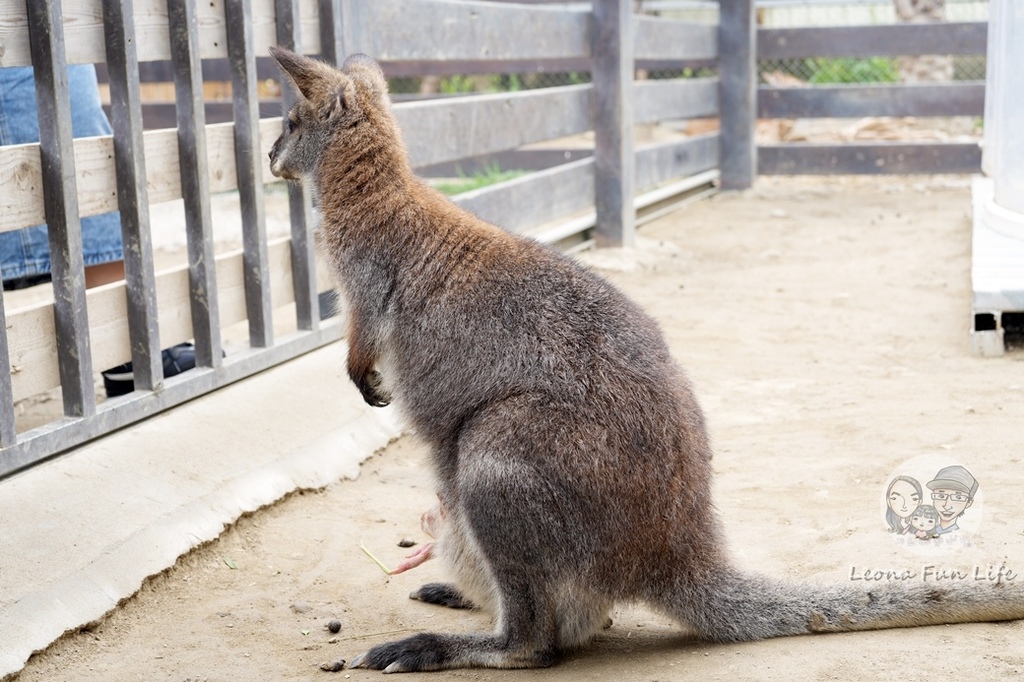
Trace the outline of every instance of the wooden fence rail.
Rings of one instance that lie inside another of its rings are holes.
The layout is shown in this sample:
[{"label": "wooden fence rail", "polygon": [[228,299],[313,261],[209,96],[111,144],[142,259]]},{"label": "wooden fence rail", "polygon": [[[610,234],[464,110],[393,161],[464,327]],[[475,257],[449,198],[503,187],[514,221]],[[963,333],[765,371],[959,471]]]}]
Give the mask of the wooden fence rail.
[{"label": "wooden fence rail", "polygon": [[[908,117],[950,116],[982,116],[984,112],[985,84],[981,81],[910,85],[874,84],[791,87],[759,86],[756,92],[757,118],[855,118],[871,116]],[[758,59],[855,58],[882,56],[951,55],[985,55],[987,28],[986,23],[943,23],[875,26],[763,29],[757,30],[757,55]],[[978,144],[959,142],[880,142],[876,143],[795,143],[762,145],[756,148],[757,172],[763,174],[966,173],[980,172],[981,152]]]}]

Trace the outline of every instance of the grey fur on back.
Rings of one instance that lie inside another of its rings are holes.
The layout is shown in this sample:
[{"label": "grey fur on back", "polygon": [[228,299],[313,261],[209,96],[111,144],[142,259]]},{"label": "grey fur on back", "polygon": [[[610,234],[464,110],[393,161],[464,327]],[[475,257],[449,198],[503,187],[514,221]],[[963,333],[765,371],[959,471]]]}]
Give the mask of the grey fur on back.
[{"label": "grey fur on back", "polygon": [[371,406],[395,402],[432,451],[432,465],[447,522],[437,544],[453,575],[453,584],[426,584],[413,597],[454,607],[476,605],[494,613],[495,631],[470,635],[424,634],[377,646],[354,660],[353,665],[394,671],[431,670],[465,666],[528,667],[552,664],[560,651],[585,644],[606,622],[616,601],[643,601],[711,640],[734,641],[804,633],[1024,617],[1024,596],[1016,585],[977,585],[955,590],[897,585],[869,589],[788,585],[736,570],[725,555],[710,493],[711,451],[702,414],[686,378],[671,357],[656,322],[609,283],[562,254],[479,221],[419,181],[411,172],[379,67],[366,56],[351,56],[340,70],[277,48],[271,51],[302,96],[288,117],[294,124],[270,152],[273,173],[290,178],[310,177],[316,186],[323,211],[322,246],[333,267],[349,311],[348,373]]}]

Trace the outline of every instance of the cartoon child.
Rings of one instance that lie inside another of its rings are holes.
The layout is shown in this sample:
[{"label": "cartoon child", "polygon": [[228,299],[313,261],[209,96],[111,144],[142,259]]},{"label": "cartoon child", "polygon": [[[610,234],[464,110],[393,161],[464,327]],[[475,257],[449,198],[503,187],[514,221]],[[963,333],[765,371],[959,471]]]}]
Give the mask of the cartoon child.
[{"label": "cartoon child", "polygon": [[932,490],[931,497],[939,516],[939,522],[936,528],[937,534],[941,535],[958,530],[957,521],[973,503],[979,484],[972,474],[965,467],[958,465],[941,468],[933,480],[927,483],[927,487]]},{"label": "cartoon child", "polygon": [[901,535],[911,533],[910,520],[915,510],[920,506],[923,495],[920,483],[912,477],[900,475],[893,479],[888,487],[886,496],[887,506],[885,517],[890,532]]},{"label": "cartoon child", "polygon": [[920,505],[914,512],[911,518],[911,526],[914,530],[914,536],[919,539],[924,540],[930,539],[938,537],[938,533],[936,527],[939,521],[939,514],[935,507],[931,505]]}]

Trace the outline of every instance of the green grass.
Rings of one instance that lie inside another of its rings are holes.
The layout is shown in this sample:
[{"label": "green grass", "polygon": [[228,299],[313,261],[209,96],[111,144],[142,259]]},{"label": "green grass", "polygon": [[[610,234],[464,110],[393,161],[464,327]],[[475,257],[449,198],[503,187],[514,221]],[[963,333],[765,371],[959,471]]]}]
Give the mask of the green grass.
[{"label": "green grass", "polygon": [[814,84],[887,83],[898,81],[898,73],[893,59],[884,57],[872,57],[863,59],[847,58],[816,58],[808,59],[804,62],[811,74],[809,82]]},{"label": "green grass", "polygon": [[458,179],[434,183],[435,188],[449,196],[463,193],[510,180],[528,173],[528,171],[520,170],[502,170],[498,164],[494,163],[489,165],[469,176],[464,175],[460,172]]}]

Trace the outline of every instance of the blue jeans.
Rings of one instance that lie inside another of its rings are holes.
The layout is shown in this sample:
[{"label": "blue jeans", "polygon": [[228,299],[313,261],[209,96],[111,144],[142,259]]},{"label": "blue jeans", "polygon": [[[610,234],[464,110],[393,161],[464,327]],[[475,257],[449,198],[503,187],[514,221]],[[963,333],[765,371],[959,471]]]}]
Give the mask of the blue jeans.
[{"label": "blue jeans", "polygon": [[[5,145],[36,142],[40,139],[33,72],[31,67],[0,68],[0,144]],[[4,281],[49,274],[51,269],[49,242],[45,224],[14,231],[0,232],[0,272]],[[84,137],[111,134],[111,127],[101,106],[95,69],[92,65],[77,65],[68,67],[73,136]],[[114,212],[81,219],[84,261],[88,266],[123,259],[119,213]]]}]

